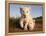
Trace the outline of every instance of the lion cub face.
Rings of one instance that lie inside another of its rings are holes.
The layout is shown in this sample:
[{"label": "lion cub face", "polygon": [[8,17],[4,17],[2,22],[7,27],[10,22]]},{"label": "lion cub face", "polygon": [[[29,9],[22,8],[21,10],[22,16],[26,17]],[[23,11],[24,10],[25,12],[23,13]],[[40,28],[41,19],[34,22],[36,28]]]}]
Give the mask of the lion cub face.
[{"label": "lion cub face", "polygon": [[30,13],[30,8],[26,7],[22,8],[20,8],[20,11],[21,15],[25,17],[29,15]]}]

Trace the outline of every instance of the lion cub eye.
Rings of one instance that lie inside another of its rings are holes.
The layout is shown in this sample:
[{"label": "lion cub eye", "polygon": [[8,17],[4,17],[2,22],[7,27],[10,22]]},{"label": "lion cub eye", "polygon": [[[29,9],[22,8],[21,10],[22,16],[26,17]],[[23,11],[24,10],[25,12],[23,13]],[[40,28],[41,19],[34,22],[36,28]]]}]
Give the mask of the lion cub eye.
[{"label": "lion cub eye", "polygon": [[23,10],[23,12],[24,12],[24,11]]}]

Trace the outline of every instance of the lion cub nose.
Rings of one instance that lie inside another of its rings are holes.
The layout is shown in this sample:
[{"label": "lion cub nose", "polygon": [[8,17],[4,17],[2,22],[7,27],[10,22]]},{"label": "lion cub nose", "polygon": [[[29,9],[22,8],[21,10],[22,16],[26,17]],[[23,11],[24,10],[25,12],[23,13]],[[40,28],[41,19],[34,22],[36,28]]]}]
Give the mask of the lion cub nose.
[{"label": "lion cub nose", "polygon": [[25,14],[24,17],[25,18],[26,18]]},{"label": "lion cub nose", "polygon": [[24,18],[26,18],[25,15]]}]

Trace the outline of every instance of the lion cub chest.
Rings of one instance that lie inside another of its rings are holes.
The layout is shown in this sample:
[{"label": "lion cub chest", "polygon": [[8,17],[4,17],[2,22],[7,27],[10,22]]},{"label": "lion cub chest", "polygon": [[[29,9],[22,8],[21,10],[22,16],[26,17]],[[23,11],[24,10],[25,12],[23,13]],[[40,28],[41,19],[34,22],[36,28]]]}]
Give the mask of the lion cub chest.
[{"label": "lion cub chest", "polygon": [[23,18],[23,24],[26,24],[30,22],[30,19],[28,18]]}]

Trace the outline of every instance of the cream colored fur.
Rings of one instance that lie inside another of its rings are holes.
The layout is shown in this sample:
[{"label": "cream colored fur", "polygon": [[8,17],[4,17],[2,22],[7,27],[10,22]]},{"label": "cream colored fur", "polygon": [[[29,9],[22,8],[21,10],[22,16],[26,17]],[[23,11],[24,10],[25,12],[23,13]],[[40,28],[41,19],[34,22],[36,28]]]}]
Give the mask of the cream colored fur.
[{"label": "cream colored fur", "polygon": [[21,28],[24,28],[24,30],[28,30],[27,26],[28,28],[29,26],[29,30],[33,30],[35,25],[35,19],[34,21],[30,15],[29,16],[31,8],[25,7],[24,8],[20,8],[21,18],[20,20],[20,24]]}]

